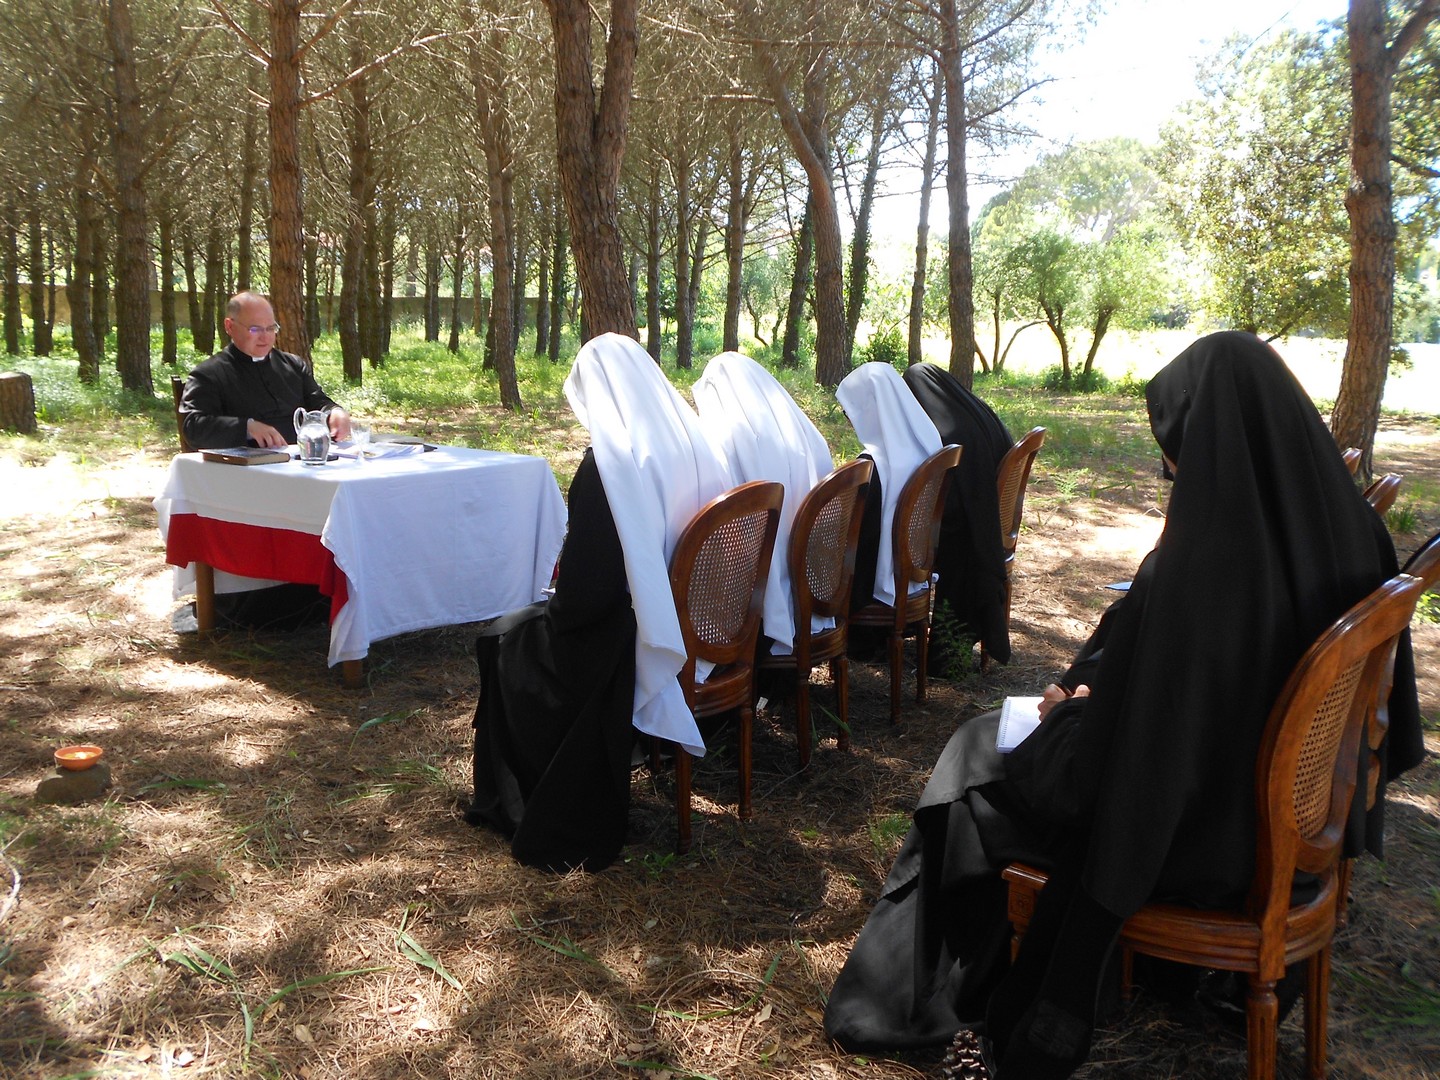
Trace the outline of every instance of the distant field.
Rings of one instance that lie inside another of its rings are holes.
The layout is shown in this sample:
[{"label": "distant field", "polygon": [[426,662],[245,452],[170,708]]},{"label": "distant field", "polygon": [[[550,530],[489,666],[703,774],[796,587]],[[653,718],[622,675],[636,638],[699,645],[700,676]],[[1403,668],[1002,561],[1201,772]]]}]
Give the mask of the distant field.
[{"label": "distant field", "polygon": [[[1159,330],[1140,333],[1113,331],[1107,335],[1096,358],[1096,366],[1110,378],[1120,378],[1128,373],[1146,379],[1200,335],[1191,330]],[[1440,416],[1440,344],[1407,345],[1412,365],[1408,371],[1392,371],[1387,381],[1384,405],[1389,410]],[[1294,337],[1272,343],[1315,400],[1332,403],[1339,386],[1345,343],[1341,340]],[[1037,373],[1059,364],[1059,353],[1052,336],[1044,326],[1029,328],[1019,335],[1007,361],[1007,368],[1016,372]],[[948,355],[946,344],[937,341],[926,345],[931,358],[943,362]],[[1078,366],[1084,359],[1082,348],[1072,355],[1072,364]],[[987,352],[991,343],[985,327],[979,331]]]}]

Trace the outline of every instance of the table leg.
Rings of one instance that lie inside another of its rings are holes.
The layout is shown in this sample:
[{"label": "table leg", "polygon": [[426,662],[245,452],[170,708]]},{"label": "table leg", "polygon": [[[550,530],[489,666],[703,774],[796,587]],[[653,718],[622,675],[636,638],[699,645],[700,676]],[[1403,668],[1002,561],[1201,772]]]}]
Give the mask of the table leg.
[{"label": "table leg", "polygon": [[348,688],[358,688],[362,685],[363,677],[363,660],[347,660],[342,662],[342,676],[344,685]]},{"label": "table leg", "polygon": [[215,605],[214,570],[209,564],[195,562],[196,613],[198,632],[207,633],[215,629]]}]

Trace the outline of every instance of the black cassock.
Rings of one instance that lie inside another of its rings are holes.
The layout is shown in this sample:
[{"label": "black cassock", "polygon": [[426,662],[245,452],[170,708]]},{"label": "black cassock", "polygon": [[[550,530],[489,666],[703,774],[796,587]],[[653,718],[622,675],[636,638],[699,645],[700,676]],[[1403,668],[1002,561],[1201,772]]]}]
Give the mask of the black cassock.
[{"label": "black cassock", "polygon": [[[1034,1047],[1051,1047],[1046,1072],[1024,1066],[1017,1076],[1066,1075],[1087,1050],[1098,968],[1123,919],[1151,897],[1210,906],[1242,904],[1255,865],[1254,764],[1269,708],[1304,649],[1337,617],[1396,572],[1395,554],[1384,524],[1359,494],[1314,406],[1273,351],[1253,335],[1229,332],[1203,337],[1154,377],[1147,392],[1152,431],[1177,468],[1163,537],[1139,568],[1129,593],[1112,607],[1065,682],[1091,685],[1092,696],[1060,704],[1034,734],[1004,759],[993,752],[993,713],[962,726],[938,761],[894,870],[829,998],[826,1031],[850,1048],[940,1045],[959,1027],[986,1018],[1005,1067],[1004,1034],[1014,1034],[1009,1051],[1035,1058]],[[1054,869],[1013,970],[991,994],[1006,965],[1007,924],[997,870],[1018,854]],[[1386,754],[1386,779],[1414,765],[1423,754],[1408,638],[1397,655]],[[1379,849],[1375,822],[1383,803],[1347,836],[1347,853]]]},{"label": "black cassock", "polygon": [[624,843],[628,819],[634,685],[635,627],[621,546],[593,452],[587,451],[568,492],[569,526],[552,598],[497,619],[476,640],[482,685],[474,721],[474,799],[465,816],[471,824],[489,824],[511,838],[513,855],[524,864],[554,870],[601,870],[615,859]]},{"label": "black cassock", "polygon": [[928,362],[910,366],[903,374],[904,381],[937,428],[943,444],[958,444],[964,447],[960,463],[951,473],[935,566],[937,610],[945,604],[958,622],[982,640],[990,657],[1005,664],[1012,654],[1005,610],[1005,577],[1004,552],[1000,537],[997,483],[998,466],[1014,440],[990,406],[963,386],[949,371]]},{"label": "black cassock", "polygon": [[257,361],[239,351],[233,343],[192,370],[183,392],[180,410],[186,438],[196,449],[237,447],[247,445],[246,420],[254,418],[277,429],[289,444],[296,441],[293,419],[296,408],[315,410],[335,408],[335,402],[318,386],[309,367],[297,356],[273,349],[265,360]]}]

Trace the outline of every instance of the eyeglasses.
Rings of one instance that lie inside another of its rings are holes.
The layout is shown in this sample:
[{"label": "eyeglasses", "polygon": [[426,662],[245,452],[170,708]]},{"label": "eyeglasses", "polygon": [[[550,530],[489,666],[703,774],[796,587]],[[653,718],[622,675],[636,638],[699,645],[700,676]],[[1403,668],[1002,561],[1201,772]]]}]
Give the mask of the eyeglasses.
[{"label": "eyeglasses", "polygon": [[277,322],[266,325],[251,325],[246,328],[251,335],[258,335],[264,333],[277,334],[281,331],[281,325]]}]

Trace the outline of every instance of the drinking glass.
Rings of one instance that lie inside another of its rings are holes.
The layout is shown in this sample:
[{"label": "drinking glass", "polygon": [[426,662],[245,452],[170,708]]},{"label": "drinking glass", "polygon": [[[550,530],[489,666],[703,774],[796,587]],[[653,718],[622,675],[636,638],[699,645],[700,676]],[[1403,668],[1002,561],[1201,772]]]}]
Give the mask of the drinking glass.
[{"label": "drinking glass", "polygon": [[371,428],[369,422],[361,422],[351,419],[351,440],[357,451],[357,461],[364,462],[371,439]]}]

